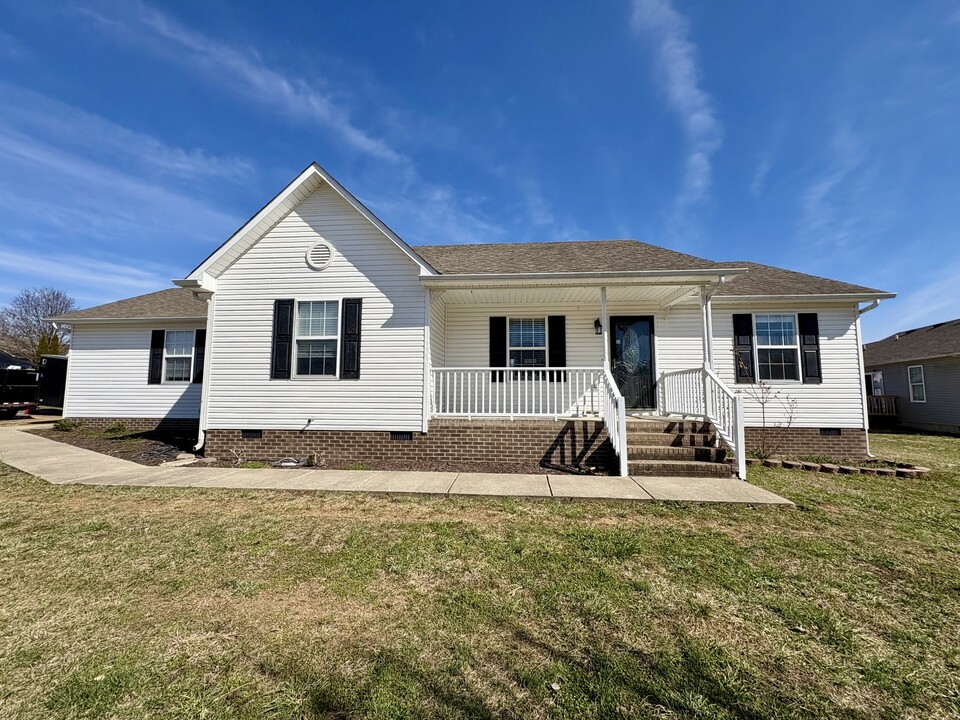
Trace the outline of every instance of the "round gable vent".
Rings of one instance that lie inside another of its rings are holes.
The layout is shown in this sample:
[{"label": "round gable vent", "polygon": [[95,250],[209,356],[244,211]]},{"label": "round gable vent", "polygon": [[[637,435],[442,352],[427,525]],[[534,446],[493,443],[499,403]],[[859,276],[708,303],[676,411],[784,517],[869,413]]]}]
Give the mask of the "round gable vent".
[{"label": "round gable vent", "polygon": [[329,266],[334,256],[334,251],[331,245],[325,241],[321,240],[313,245],[307,250],[306,257],[306,261],[309,266],[316,270],[322,270]]}]

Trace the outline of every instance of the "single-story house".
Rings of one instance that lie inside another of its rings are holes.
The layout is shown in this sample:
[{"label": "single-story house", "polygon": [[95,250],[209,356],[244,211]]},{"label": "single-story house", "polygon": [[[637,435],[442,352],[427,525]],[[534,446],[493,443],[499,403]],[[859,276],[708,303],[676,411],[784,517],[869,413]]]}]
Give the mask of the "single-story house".
[{"label": "single-story house", "polygon": [[633,240],[425,246],[409,246],[321,167],[313,163],[172,289],[67,314],[54,320],[73,326],[65,415],[96,426],[119,422],[138,430],[179,423],[197,433],[197,447],[217,457],[274,458],[311,455],[330,465],[389,459],[407,463],[536,462],[561,466],[608,463],[619,473],[731,474],[718,460],[732,456],[734,473],[744,476],[744,454],[775,426],[784,453],[859,458],[869,455],[860,314],[891,293],[750,262],[716,262]]},{"label": "single-story house", "polygon": [[873,416],[893,416],[904,426],[933,431],[960,433],[960,318],[911,330],[903,331],[864,346],[864,356],[869,414]]}]

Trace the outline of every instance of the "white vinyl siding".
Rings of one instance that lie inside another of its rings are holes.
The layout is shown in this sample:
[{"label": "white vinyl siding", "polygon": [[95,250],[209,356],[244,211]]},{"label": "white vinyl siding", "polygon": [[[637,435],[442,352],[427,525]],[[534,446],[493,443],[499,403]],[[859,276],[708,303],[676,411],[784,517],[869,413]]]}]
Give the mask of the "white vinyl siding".
[{"label": "white vinyl siding", "polygon": [[[732,334],[732,317],[733,313],[780,314],[814,312],[818,314],[820,352],[823,380],[820,384],[788,383],[778,385],[775,381],[771,384],[785,402],[790,399],[797,401],[792,427],[822,427],[865,428],[863,401],[863,376],[860,368],[856,324],[857,317],[854,305],[844,306],[802,305],[794,303],[788,306],[768,304],[758,307],[737,307],[716,302],[713,306],[714,354],[714,368],[723,381],[743,396],[747,426],[762,427],[761,406],[752,395],[749,387],[735,382]],[[768,425],[786,422],[788,413],[778,401],[772,401],[766,407]]]},{"label": "white vinyl siding", "polygon": [[192,355],[193,330],[198,323],[175,326],[103,324],[99,325],[77,324],[73,328],[67,373],[67,392],[64,416],[76,418],[118,417],[127,418],[198,418],[201,386],[188,381],[148,384],[151,341],[152,331],[156,329],[182,330],[190,334],[190,351]]},{"label": "white vinyl siding", "polygon": [[443,367],[445,363],[445,313],[446,307],[441,294],[437,292],[430,292],[430,346],[431,362],[433,367]]},{"label": "white vinyl siding", "polygon": [[[326,184],[308,195],[244,254],[236,258],[218,279],[214,297],[216,320],[205,377],[209,385],[207,427],[213,429],[261,428],[266,429],[422,430],[423,401],[425,292],[419,282],[419,267]],[[274,299],[362,298],[361,378],[318,382],[315,378],[269,379]],[[310,269],[305,260],[306,251],[322,236],[336,250],[332,263],[320,272]]]},{"label": "white vinyl siding", "polygon": [[[599,298],[595,304],[496,304],[470,305],[447,303],[445,317],[445,365],[449,367],[487,367],[489,362],[489,317],[494,316],[542,318],[553,315],[565,316],[567,367],[601,367],[603,359],[603,337],[595,334],[594,321],[600,314]],[[672,308],[668,314],[651,305],[633,305],[608,303],[608,313],[610,317],[631,315],[654,316],[656,373],[660,373],[700,366],[702,362],[701,322],[699,308]]]}]

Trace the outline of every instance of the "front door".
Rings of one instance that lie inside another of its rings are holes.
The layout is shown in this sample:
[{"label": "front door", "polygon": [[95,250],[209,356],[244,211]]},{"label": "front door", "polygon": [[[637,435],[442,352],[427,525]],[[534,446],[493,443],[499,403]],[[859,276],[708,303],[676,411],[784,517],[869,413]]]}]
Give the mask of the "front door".
[{"label": "front door", "polygon": [[653,316],[621,316],[610,318],[611,372],[625,400],[626,408],[652,408],[656,407],[654,386]]}]

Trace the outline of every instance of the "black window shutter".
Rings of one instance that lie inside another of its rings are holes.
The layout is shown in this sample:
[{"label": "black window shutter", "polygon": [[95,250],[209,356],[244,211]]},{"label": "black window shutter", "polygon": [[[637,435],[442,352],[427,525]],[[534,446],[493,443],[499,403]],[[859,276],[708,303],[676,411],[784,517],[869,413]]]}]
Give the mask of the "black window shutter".
[{"label": "black window shutter", "polygon": [[362,299],[356,298],[345,298],[342,302],[342,312],[340,374],[340,379],[360,379],[360,374],[362,310]]},{"label": "black window shutter", "polygon": [[733,314],[734,352],[736,366],[735,371],[736,383],[753,383],[757,379],[754,367],[753,340],[753,323],[752,314],[746,314]]},{"label": "black window shutter", "polygon": [[192,383],[202,383],[203,375],[203,370],[205,354],[205,329],[196,329],[195,334],[194,359],[193,376]]},{"label": "black window shutter", "polygon": [[[489,317],[489,361],[490,367],[502,368],[507,366],[507,318],[504,316]],[[501,383],[504,379],[504,372],[492,372],[492,381]]]},{"label": "black window shutter", "polygon": [[291,379],[291,364],[293,344],[293,331],[294,299],[277,299],[274,303],[273,334],[272,341],[271,372],[271,379]]},{"label": "black window shutter", "polygon": [[[567,363],[566,356],[565,316],[548,316],[547,320],[548,338],[547,360],[549,366],[553,368],[566,367]],[[551,372],[547,374],[550,381],[565,381],[566,372],[555,373]]]},{"label": "black window shutter", "polygon": [[798,320],[800,342],[801,364],[801,374],[803,383],[822,384],[822,372],[819,341],[818,315],[814,313],[798,313]]},{"label": "black window shutter", "polygon": [[162,378],[163,360],[163,356],[165,341],[165,330],[152,330],[149,362],[148,384],[161,384]]}]

